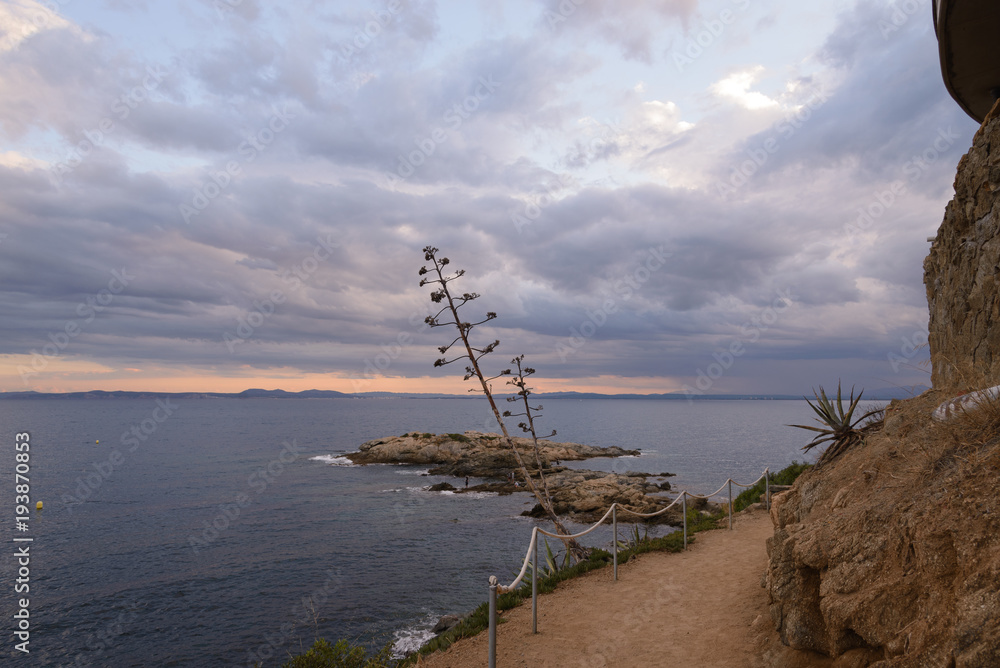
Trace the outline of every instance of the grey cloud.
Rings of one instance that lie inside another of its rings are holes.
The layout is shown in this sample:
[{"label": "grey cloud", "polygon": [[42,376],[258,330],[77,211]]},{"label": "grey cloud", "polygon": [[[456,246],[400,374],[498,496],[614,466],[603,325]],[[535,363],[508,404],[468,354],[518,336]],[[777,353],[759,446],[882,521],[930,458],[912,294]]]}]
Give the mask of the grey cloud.
[{"label": "grey cloud", "polygon": [[543,14],[539,22],[549,34],[572,33],[589,37],[593,35],[610,44],[617,46],[625,58],[650,63],[652,59],[652,43],[656,38],[658,30],[675,21],[685,26],[697,8],[697,0],[666,0],[650,4],[641,0],[589,0],[585,2],[566,0],[541,0]]}]

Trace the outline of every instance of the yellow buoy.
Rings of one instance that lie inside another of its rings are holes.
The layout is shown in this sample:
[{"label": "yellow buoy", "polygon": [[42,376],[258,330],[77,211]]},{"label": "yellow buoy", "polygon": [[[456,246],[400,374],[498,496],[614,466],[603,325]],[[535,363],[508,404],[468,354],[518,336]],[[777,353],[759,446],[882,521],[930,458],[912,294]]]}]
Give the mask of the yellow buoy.
[{"label": "yellow buoy", "polygon": [[42,501],[38,501],[36,504],[36,508],[37,510],[41,510],[43,509],[43,505]]},{"label": "yellow buoy", "polygon": [[95,440],[95,443],[98,444],[99,444],[99,440]]}]

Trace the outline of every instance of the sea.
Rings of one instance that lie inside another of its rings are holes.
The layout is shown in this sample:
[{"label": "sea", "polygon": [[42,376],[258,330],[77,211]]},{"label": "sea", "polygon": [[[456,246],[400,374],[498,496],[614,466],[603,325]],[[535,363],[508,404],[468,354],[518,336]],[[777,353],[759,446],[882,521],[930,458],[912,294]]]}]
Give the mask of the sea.
[{"label": "sea", "polygon": [[[34,666],[278,666],[319,639],[347,639],[370,648],[392,645],[398,654],[419,647],[441,615],[467,613],[486,600],[490,575],[509,583],[520,568],[533,526],[548,524],[519,515],[535,503],[526,493],[503,496],[425,491],[427,486],[445,480],[461,487],[465,481],[428,475],[425,467],[385,465],[353,466],[342,456],[369,440],[412,432],[497,431],[484,398],[0,400],[0,495],[7,520],[0,567],[5,665]],[[729,478],[748,483],[795,460],[808,461],[801,448],[811,436],[786,424],[811,423],[812,411],[804,401],[554,400],[544,401],[540,428],[557,431],[556,440],[641,450],[641,456],[571,463],[575,467],[623,472],[673,473],[673,487],[703,494],[716,490]],[[28,484],[30,505],[25,521],[16,519],[15,484]],[[585,544],[611,547],[611,528],[605,526],[586,537]],[[29,461],[16,462],[15,442],[28,433]],[[26,636],[17,632],[22,608],[28,611]],[[18,463],[26,474],[29,483],[14,480]]]}]

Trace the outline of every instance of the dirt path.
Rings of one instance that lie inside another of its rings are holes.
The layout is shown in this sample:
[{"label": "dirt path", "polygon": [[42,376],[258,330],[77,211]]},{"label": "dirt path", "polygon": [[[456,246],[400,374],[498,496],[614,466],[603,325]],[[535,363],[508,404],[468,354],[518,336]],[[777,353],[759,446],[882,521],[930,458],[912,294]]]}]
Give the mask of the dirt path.
[{"label": "dirt path", "polygon": [[[700,533],[686,553],[648,553],[619,566],[619,582],[613,582],[611,566],[561,584],[555,592],[539,597],[538,635],[531,635],[531,602],[502,614],[497,636],[497,666],[504,668],[527,666],[678,666],[742,668],[751,665],[755,639],[749,627],[759,615],[766,615],[766,595],[759,582],[767,563],[765,541],[774,531],[767,512],[753,511],[736,516],[733,531],[721,530]],[[487,665],[488,634],[484,632],[424,659],[420,665],[436,668],[476,668]]]}]

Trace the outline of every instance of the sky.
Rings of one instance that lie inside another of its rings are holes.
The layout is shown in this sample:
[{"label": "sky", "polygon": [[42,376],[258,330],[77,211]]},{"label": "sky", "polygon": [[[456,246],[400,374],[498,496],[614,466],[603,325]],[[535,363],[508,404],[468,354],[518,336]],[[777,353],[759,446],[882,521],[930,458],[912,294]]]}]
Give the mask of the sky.
[{"label": "sky", "polygon": [[417,284],[428,244],[467,273],[451,286],[482,295],[462,310],[471,322],[494,310],[497,319],[472,331],[476,341],[502,343],[483,363],[493,373],[524,353],[538,391],[806,394],[819,385],[882,388],[928,384],[927,305],[921,266],[953,192],[955,168],[978,127],[949,97],[941,79],[929,0],[903,2],[828,0],[606,0],[263,2],[256,0],[5,0],[0,3],[0,391],[326,389],[343,391],[466,392],[461,366],[432,367],[453,332],[426,327],[431,288]]}]

